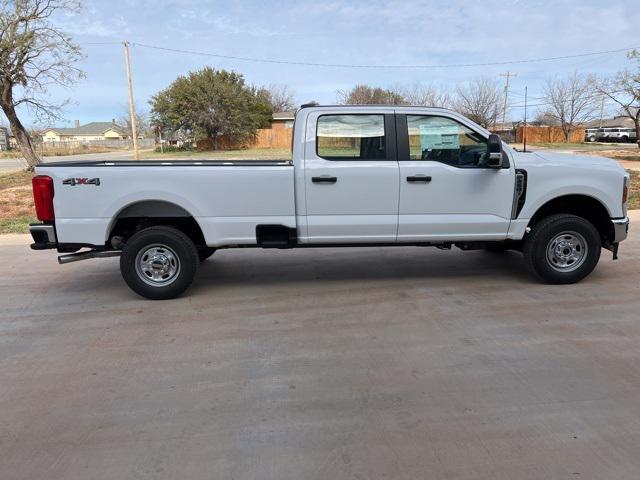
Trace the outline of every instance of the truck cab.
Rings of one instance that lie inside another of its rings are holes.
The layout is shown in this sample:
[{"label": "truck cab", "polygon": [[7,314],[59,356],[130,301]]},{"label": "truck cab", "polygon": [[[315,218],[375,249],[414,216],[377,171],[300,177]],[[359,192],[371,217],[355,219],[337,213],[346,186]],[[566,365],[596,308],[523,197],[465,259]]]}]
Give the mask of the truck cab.
[{"label": "truck cab", "polygon": [[507,238],[513,203],[515,168],[509,151],[504,150],[498,163],[490,164],[487,150],[490,133],[474,125],[465,117],[445,109],[423,109],[392,107],[337,107],[315,107],[301,112],[298,121],[307,126],[306,138],[301,138],[302,132],[298,130],[294,139],[294,162],[304,163],[299,171],[305,175],[297,184],[297,211],[306,213],[298,222],[300,241],[304,243],[399,243],[476,240],[499,241]]}]

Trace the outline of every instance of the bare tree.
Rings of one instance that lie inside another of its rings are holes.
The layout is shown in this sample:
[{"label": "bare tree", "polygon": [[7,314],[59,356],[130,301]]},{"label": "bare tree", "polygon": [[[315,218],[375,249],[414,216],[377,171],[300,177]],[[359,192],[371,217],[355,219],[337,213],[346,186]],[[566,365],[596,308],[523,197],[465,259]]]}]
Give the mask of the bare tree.
[{"label": "bare tree", "polygon": [[451,106],[452,100],[448,92],[439,89],[434,85],[426,85],[414,84],[413,86],[403,90],[403,96],[406,102],[410,105],[421,106],[440,107],[447,108]]},{"label": "bare tree", "polygon": [[456,97],[453,103],[453,109],[466,116],[482,126],[488,128],[496,123],[496,122],[502,99],[502,95],[497,84],[494,80],[484,77],[480,77],[465,85],[456,87]]},{"label": "bare tree", "polygon": [[406,104],[407,102],[401,93],[395,89],[385,89],[361,84],[355,86],[349,90],[338,90],[337,93],[338,102],[342,104],[359,104],[398,105]]},{"label": "bare tree", "polygon": [[584,76],[575,72],[562,79],[555,78],[547,80],[543,93],[542,98],[547,107],[547,112],[558,124],[562,130],[566,141],[569,141],[571,133],[578,125],[592,120],[598,108],[598,98],[594,94],[592,83]]},{"label": "bare tree", "polygon": [[634,72],[626,69],[617,73],[612,79],[594,80],[595,89],[599,93],[614,101],[620,108],[622,113],[634,121],[638,146],[640,149],[640,51],[634,50],[628,54],[629,59],[637,62],[637,70]]},{"label": "bare tree", "polygon": [[294,94],[286,84],[272,84],[267,87],[264,90],[266,94],[266,99],[271,106],[274,112],[282,112],[295,110],[297,106]]},{"label": "bare tree", "polygon": [[52,16],[59,11],[76,11],[80,8],[78,0],[0,0],[0,106],[8,120],[12,131],[29,166],[32,167],[40,161],[32,142],[18,114],[18,109],[25,107],[39,120],[59,118],[60,109],[65,104],[52,104],[45,96],[50,85],[70,86],[83,76],[83,72],[73,65],[82,56],[79,46],[72,42],[71,38],[55,26],[51,20]]},{"label": "bare tree", "polygon": [[537,111],[532,124],[536,125],[549,126],[558,126],[559,124],[556,116],[552,113],[545,109]]},{"label": "bare tree", "polygon": [[[137,106],[135,106],[135,113],[136,129],[139,136],[146,137],[155,135],[153,127],[150,125],[149,114],[145,111]],[[122,129],[129,138],[133,137],[132,131],[131,118],[128,106],[123,109],[123,114],[116,121],[116,125]]]}]

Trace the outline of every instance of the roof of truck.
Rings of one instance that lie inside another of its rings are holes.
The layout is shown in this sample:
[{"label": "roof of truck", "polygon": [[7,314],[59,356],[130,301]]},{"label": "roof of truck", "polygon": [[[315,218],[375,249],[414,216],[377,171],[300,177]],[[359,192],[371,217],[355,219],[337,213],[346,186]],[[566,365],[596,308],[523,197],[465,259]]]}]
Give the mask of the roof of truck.
[{"label": "roof of truck", "polygon": [[314,103],[300,105],[300,109],[309,108],[355,108],[361,109],[364,108],[382,108],[380,107],[389,108],[400,108],[404,109],[409,108],[424,109],[424,108],[444,110],[452,110],[444,107],[439,107],[424,105],[412,105],[390,104],[326,104],[326,105]]}]

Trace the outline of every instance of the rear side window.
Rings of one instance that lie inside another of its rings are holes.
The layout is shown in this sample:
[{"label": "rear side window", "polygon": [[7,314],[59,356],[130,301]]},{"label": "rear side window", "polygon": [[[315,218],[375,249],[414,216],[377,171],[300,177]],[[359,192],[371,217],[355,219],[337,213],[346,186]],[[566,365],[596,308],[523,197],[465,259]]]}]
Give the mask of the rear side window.
[{"label": "rear side window", "polygon": [[330,160],[386,160],[386,145],[384,123],[384,115],[379,114],[371,115],[350,114],[348,115],[323,115],[318,118],[317,126],[316,147],[318,156]]}]

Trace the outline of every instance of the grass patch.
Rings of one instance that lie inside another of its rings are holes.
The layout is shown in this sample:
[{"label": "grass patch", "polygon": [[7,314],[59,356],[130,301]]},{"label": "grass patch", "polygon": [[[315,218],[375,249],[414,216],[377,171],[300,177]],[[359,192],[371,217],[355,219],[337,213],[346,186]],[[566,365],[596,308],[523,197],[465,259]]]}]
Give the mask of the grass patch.
[{"label": "grass patch", "polygon": [[29,233],[29,224],[37,221],[34,217],[26,216],[19,216],[21,217],[7,218],[0,218],[0,234],[13,233]]},{"label": "grass patch", "polygon": [[617,150],[610,150],[600,151],[596,152],[597,155],[606,157],[617,160],[640,161],[640,149],[619,149]]},{"label": "grass patch", "polygon": [[631,177],[629,192],[628,205],[628,209],[640,209],[640,172],[634,171],[627,171],[630,173]]},{"label": "grass patch", "polygon": [[231,150],[201,151],[181,151],[167,152],[163,153],[152,151],[141,152],[141,158],[146,159],[187,160],[291,160],[291,152],[289,148],[247,148],[249,149]]},{"label": "grass patch", "polygon": [[556,142],[554,143],[529,143],[527,144],[536,147],[546,148],[551,149],[587,149],[592,148],[595,144],[577,143],[572,143]]},{"label": "grass patch", "polygon": [[529,146],[550,149],[554,149],[592,152],[614,152],[614,154],[619,155],[629,154],[633,156],[638,149],[637,144],[615,144],[593,143],[569,143],[556,142],[552,143],[528,143]]},{"label": "grass patch", "polygon": [[0,174],[0,233],[28,233],[28,224],[36,221],[35,212],[31,187],[31,179],[33,174],[29,172],[21,171],[4,174]]},{"label": "grass patch", "polygon": [[0,191],[4,190],[8,188],[16,187],[21,186],[29,186],[31,183],[31,179],[34,173],[24,171],[13,172],[4,174],[0,174]]},{"label": "grass patch", "polygon": [[[104,153],[121,150],[121,149],[99,146],[85,145],[74,147],[58,147],[36,148],[36,152],[41,156],[57,156],[78,155],[94,153]],[[23,158],[22,152],[17,149],[6,151],[0,151],[0,159],[4,159]]]}]

